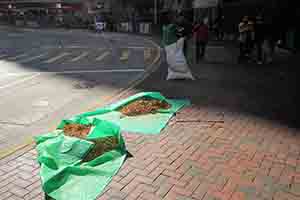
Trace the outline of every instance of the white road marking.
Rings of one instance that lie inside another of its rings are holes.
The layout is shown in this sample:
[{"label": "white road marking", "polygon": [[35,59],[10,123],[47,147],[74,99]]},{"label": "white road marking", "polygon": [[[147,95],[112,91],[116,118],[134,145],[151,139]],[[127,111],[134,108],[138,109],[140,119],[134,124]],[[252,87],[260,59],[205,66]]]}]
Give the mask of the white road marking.
[{"label": "white road marking", "polygon": [[72,59],[70,62],[76,62],[85,57],[89,54],[88,52],[84,52],[82,53],[78,56]]},{"label": "white road marking", "polygon": [[42,54],[28,58],[26,58],[24,59],[19,61],[19,63],[24,63],[32,61],[43,57],[46,55],[47,55],[47,53],[43,53],[45,54]]},{"label": "white road marking", "polygon": [[50,59],[46,61],[43,62],[49,64],[54,62],[66,56],[70,55],[70,53],[65,52],[61,54]]},{"label": "white road marking", "polygon": [[11,83],[6,84],[2,86],[0,86],[0,91],[1,89],[5,89],[11,87],[12,87],[18,84],[31,80],[41,75],[40,73],[36,73],[28,77],[18,80],[15,81]]},{"label": "white road marking", "polygon": [[6,57],[8,55],[2,54],[4,55],[0,55],[0,59]]},{"label": "white road marking", "polygon": [[20,58],[24,57],[28,55],[27,53],[22,53],[24,54],[16,55],[18,56],[8,58],[8,60],[16,60]]},{"label": "white road marking", "polygon": [[21,73],[17,73],[3,72],[0,71],[0,77],[9,77],[13,76],[17,77],[18,76],[22,76],[31,74],[33,73],[25,73],[27,72]]},{"label": "white road marking", "polygon": [[107,51],[103,53],[103,54],[96,58],[96,61],[101,61],[102,60],[109,55],[110,55],[110,52]]}]

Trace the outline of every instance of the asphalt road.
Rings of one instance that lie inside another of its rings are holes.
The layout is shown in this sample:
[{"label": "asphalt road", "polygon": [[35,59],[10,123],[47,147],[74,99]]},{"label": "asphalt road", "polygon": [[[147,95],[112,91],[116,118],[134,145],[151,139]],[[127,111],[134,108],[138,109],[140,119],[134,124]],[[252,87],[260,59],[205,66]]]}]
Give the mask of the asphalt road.
[{"label": "asphalt road", "polygon": [[142,37],[125,35],[113,33],[107,33],[100,35],[84,31],[38,30],[34,31],[16,30],[12,31],[6,30],[0,30],[0,114],[0,154],[22,143],[32,136],[47,132],[55,128],[61,119],[86,111],[91,107],[102,104],[108,97],[117,93],[144,72],[154,56],[155,45]]}]

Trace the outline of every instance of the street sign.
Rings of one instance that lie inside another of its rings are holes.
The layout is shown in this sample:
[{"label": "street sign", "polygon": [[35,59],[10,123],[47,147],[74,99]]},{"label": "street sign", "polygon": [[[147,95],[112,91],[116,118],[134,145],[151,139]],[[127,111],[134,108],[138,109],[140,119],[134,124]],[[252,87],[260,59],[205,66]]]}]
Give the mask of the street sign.
[{"label": "street sign", "polygon": [[219,1],[220,0],[194,0],[193,4],[193,8],[203,8],[216,7],[218,5]]}]

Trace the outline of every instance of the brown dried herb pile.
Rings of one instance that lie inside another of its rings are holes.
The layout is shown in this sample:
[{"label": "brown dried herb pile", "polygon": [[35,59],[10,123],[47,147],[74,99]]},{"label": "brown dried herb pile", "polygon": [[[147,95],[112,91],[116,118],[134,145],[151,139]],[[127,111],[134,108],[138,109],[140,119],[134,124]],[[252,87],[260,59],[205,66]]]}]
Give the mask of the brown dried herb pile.
[{"label": "brown dried herb pile", "polygon": [[91,127],[90,125],[73,124],[68,124],[66,125],[65,125],[63,130],[65,135],[67,136],[80,138],[81,139],[85,139],[88,134],[89,134]]},{"label": "brown dried herb pile", "polygon": [[119,111],[120,112],[124,115],[129,116],[135,116],[148,114],[153,113],[160,109],[168,109],[172,106],[165,101],[163,101],[151,98],[142,98],[128,104],[120,108]]},{"label": "brown dried herb pile", "polygon": [[119,141],[118,143],[118,138],[113,136],[108,136],[110,137],[106,137],[97,139],[88,140],[94,143],[95,145],[91,150],[85,157],[83,160],[83,162],[87,162],[92,160],[100,156],[105,153],[117,148]]}]

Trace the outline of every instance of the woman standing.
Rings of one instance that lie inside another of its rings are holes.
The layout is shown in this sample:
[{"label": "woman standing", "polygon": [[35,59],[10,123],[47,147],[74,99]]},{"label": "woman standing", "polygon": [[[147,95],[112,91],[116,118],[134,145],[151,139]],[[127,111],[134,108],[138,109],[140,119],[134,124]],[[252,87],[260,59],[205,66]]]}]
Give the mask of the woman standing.
[{"label": "woman standing", "polygon": [[194,37],[196,42],[196,62],[199,63],[200,59],[204,58],[209,35],[209,29],[207,25],[202,21],[201,21],[195,25],[192,32],[193,32]]}]

